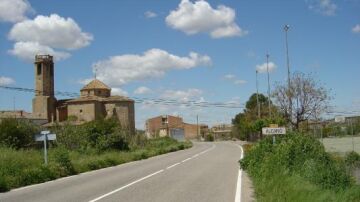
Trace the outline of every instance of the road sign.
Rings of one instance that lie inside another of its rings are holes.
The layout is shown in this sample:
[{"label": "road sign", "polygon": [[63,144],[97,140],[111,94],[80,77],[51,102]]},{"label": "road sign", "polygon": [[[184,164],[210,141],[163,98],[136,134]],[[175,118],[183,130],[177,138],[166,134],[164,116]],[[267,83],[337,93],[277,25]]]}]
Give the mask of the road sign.
[{"label": "road sign", "polygon": [[272,128],[278,128],[278,124],[269,124],[269,127]]},{"label": "road sign", "polygon": [[45,136],[47,136],[47,140],[56,140],[56,134],[44,134],[46,135],[42,134],[38,134],[36,135],[35,136],[35,141],[43,141],[45,140]]},{"label": "road sign", "polygon": [[40,134],[36,134],[35,137],[35,141],[43,141],[44,143],[44,159],[46,166],[47,164],[47,141],[50,140],[56,140],[56,134],[50,134],[50,131],[41,131]]},{"label": "road sign", "polygon": [[267,135],[271,135],[286,134],[286,128],[284,127],[272,128],[268,127],[264,127],[263,129],[262,127],[262,134]]}]

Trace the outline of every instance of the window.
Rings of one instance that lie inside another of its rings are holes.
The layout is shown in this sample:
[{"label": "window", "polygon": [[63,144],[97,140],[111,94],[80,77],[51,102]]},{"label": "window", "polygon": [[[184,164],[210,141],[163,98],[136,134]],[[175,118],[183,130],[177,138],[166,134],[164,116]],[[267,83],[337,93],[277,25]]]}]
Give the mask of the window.
[{"label": "window", "polygon": [[80,109],[80,113],[84,112],[82,111],[84,110]]},{"label": "window", "polygon": [[41,63],[38,63],[37,66],[37,75],[41,75]]}]

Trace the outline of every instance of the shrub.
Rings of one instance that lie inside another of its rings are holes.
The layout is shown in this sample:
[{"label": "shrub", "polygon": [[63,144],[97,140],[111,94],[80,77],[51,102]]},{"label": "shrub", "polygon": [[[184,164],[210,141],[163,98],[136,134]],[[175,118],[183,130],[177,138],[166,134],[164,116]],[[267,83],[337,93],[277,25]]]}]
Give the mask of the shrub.
[{"label": "shrub", "polygon": [[57,147],[53,153],[55,162],[57,163],[62,170],[61,174],[59,175],[64,176],[71,175],[76,173],[76,172],[70,159],[69,151],[64,148],[60,147],[58,149]]},{"label": "shrub", "polygon": [[353,151],[348,153],[347,153],[345,157],[345,162],[348,167],[353,168],[360,168],[360,155],[357,153]]},{"label": "shrub", "polygon": [[28,147],[33,143],[34,143],[34,136],[38,131],[39,133],[39,128],[29,121],[28,120],[24,120],[12,118],[5,118],[7,119],[2,119],[0,122],[0,145],[5,145],[3,146],[11,147],[17,149]]}]

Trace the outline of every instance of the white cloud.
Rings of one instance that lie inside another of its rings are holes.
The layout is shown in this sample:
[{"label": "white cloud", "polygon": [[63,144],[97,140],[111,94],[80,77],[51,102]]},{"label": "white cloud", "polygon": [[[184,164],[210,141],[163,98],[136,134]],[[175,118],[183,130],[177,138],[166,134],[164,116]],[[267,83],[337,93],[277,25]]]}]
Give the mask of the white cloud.
[{"label": "white cloud", "polygon": [[236,77],[236,76],[232,74],[228,74],[224,76],[224,79],[231,80],[235,79]]},{"label": "white cloud", "polygon": [[128,92],[127,92],[120,88],[111,88],[111,94],[113,95],[128,96]]},{"label": "white cloud", "polygon": [[[267,63],[262,63],[264,64],[256,65],[256,70],[260,73],[267,73]],[[269,72],[273,72],[277,67],[277,65],[275,63],[271,62],[268,63],[269,71]]]},{"label": "white cloud", "polygon": [[182,101],[196,101],[196,100],[200,101],[204,101],[204,98],[202,97],[201,96],[203,92],[199,89],[191,88],[192,89],[182,90],[167,90],[162,93],[160,97],[166,99]]},{"label": "white cloud", "polygon": [[172,10],[166,18],[166,24],[174,29],[180,30],[184,32],[189,35],[200,33],[209,33],[212,38],[217,38],[239,36],[243,36],[249,32],[241,29],[236,23],[235,20],[236,14],[234,9],[227,7],[223,5],[219,5],[216,9],[212,8],[210,4],[203,0],[192,2],[188,0],[182,0],[178,6],[177,10]]},{"label": "white cloud", "polygon": [[58,61],[70,57],[70,54],[66,52],[56,51],[50,47],[42,45],[37,42],[16,42],[14,45],[13,49],[8,51],[11,54],[20,58],[21,59],[28,61],[33,61],[36,54],[48,54],[53,55],[56,61]]},{"label": "white cloud", "polygon": [[237,79],[239,80],[235,80],[234,83],[235,84],[240,85],[245,84],[248,82],[245,80]]},{"label": "white cloud", "polygon": [[0,77],[0,85],[5,86],[10,85],[15,83],[15,80],[9,77],[1,76]]},{"label": "white cloud", "polygon": [[352,29],[352,32],[355,33],[360,33],[360,24],[355,25]]},{"label": "white cloud", "polygon": [[153,18],[157,17],[157,14],[151,11],[146,11],[144,14],[146,18]]},{"label": "white cloud", "polygon": [[145,80],[145,79],[162,77],[167,71],[174,70],[188,69],[200,66],[206,66],[211,65],[211,57],[204,55],[200,55],[194,52],[190,52],[188,57],[182,57],[174,55],[160,49],[151,49],[140,55],[129,54],[123,55],[113,56],[108,59],[99,61],[93,64],[93,71],[97,70],[97,75],[99,79],[110,85],[119,86],[134,81]]},{"label": "white cloud", "polygon": [[134,94],[147,94],[152,93],[152,90],[149,88],[144,86],[140,86],[142,87],[137,87],[139,88],[135,89]]},{"label": "white cloud", "polygon": [[26,19],[26,18],[25,14],[29,12],[33,12],[33,10],[27,0],[0,0],[0,21],[9,22],[15,23]]},{"label": "white cloud", "polygon": [[309,9],[326,16],[331,16],[335,15],[337,9],[337,5],[331,0],[307,0],[307,1],[309,5]]},{"label": "white cloud", "polygon": [[38,15],[35,19],[31,20],[26,20],[18,23],[13,26],[9,34],[9,39],[19,42],[20,41],[26,41],[37,42],[42,45],[47,46],[54,48],[60,48],[69,50],[78,49],[89,45],[93,38],[91,34],[83,32],[76,22],[71,18],[64,18],[56,14],[51,14],[50,16],[46,16]]}]

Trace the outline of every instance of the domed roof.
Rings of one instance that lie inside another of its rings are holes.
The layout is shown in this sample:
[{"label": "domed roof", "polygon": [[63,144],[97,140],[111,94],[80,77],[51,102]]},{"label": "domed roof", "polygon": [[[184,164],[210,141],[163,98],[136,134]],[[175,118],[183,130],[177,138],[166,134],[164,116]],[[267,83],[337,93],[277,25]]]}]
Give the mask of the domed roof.
[{"label": "domed roof", "polygon": [[112,89],[105,84],[99,80],[98,79],[94,79],[82,88],[81,91],[84,90],[99,89],[103,89],[110,90]]}]

